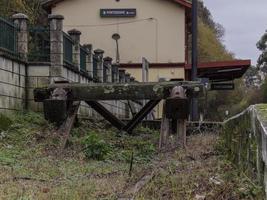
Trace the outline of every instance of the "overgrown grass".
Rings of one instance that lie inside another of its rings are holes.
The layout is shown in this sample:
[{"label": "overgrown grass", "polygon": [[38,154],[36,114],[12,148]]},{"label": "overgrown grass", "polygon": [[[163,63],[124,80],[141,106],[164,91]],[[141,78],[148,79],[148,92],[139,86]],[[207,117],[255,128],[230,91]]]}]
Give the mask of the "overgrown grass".
[{"label": "overgrown grass", "polygon": [[202,136],[195,136],[189,139],[188,151],[176,151],[176,154],[169,157],[166,165],[159,169],[154,179],[142,189],[141,193],[137,197],[138,200],[154,199],[168,200],[166,199],[181,200],[201,199],[216,200],[253,200],[251,199],[262,200],[265,198],[263,188],[256,185],[229,162],[224,155],[217,151],[218,147],[215,150],[217,138],[213,135],[204,135]]},{"label": "overgrown grass", "polygon": [[[134,151],[134,166],[138,163],[138,167],[143,168],[153,156],[155,152],[155,146],[149,141],[157,141],[158,134],[153,135],[143,132],[137,136],[130,136],[109,128],[104,129],[105,124],[81,122],[79,127],[73,129],[66,149],[62,152],[58,151],[59,137],[53,134],[53,125],[47,123],[40,114],[32,113],[21,113],[8,116],[10,123],[9,127],[0,132],[0,199],[102,199],[103,196],[108,199],[115,198],[115,194],[123,189],[129,178],[128,176],[131,154]],[[100,148],[108,149],[103,157],[91,156],[86,155],[86,150],[97,150],[94,142],[101,142]],[[87,138],[97,136],[94,141]]]},{"label": "overgrown grass", "polygon": [[[261,189],[254,185],[231,165],[219,156],[217,154],[218,149],[214,149],[214,145],[217,140],[217,136],[209,135],[193,136],[189,138],[187,150],[178,150],[174,152],[159,153],[155,150],[160,133],[140,126],[132,136],[108,127],[103,123],[93,123],[81,121],[78,127],[74,128],[66,148],[63,152],[58,150],[59,138],[53,132],[53,126],[45,121],[41,115],[34,113],[21,113],[9,116],[10,126],[0,133],[0,199],[27,199],[31,200],[36,199],[40,200],[53,199],[59,200],[88,199],[117,199],[118,195],[126,192],[129,187],[134,186],[146,173],[156,172],[154,178],[137,195],[137,199],[194,199],[197,195],[204,196],[208,199],[259,199],[263,198]],[[128,176],[132,155],[134,155],[132,177]],[[104,154],[98,158],[99,152]],[[91,153],[87,155],[89,149]]]}]

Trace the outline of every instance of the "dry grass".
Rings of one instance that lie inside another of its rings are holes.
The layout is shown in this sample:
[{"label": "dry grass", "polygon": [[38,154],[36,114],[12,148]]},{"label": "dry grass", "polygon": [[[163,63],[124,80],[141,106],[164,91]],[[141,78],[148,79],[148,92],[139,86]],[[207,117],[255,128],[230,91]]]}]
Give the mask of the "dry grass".
[{"label": "dry grass", "polygon": [[178,150],[173,154],[168,156],[164,167],[156,169],[158,172],[155,178],[148,184],[143,189],[136,199],[144,200],[148,199],[173,200],[189,200],[193,199],[200,200],[231,200],[252,199],[259,200],[264,198],[261,188],[254,185],[244,177],[238,175],[238,171],[221,156],[216,152],[215,148],[218,136],[210,134],[206,134],[202,135],[191,136],[188,140],[188,146],[186,150]]},{"label": "dry grass", "polygon": [[[254,187],[247,181],[239,177],[231,165],[223,161],[222,157],[218,155],[214,148],[217,140],[217,136],[210,134],[192,136],[188,137],[188,145],[187,149],[154,154],[153,159],[146,155],[152,149],[144,149],[145,151],[135,155],[135,159],[132,178],[128,176],[129,168],[129,161],[124,159],[130,149],[138,150],[145,141],[151,141],[152,145],[158,140],[158,134],[144,134],[149,130],[143,129],[141,134],[134,137],[126,136],[118,136],[108,129],[97,128],[96,132],[102,135],[114,148],[109,157],[104,161],[87,160],[80,150],[80,141],[95,125],[86,126],[82,125],[80,129],[74,129],[74,135],[70,140],[68,148],[60,154],[55,150],[58,142],[51,132],[51,127],[41,119],[37,120],[38,116],[23,116],[15,120],[15,124],[7,131],[1,133],[0,142],[0,199],[7,200],[19,199],[24,200],[42,200],[53,199],[57,200],[90,199],[117,199],[121,196],[130,197],[135,196],[135,199],[142,199],[147,200],[154,199],[165,200],[174,199],[181,200],[202,198],[220,200],[261,199],[259,189]],[[146,176],[151,177],[135,195],[134,187]],[[94,127],[103,127],[101,124]]]}]

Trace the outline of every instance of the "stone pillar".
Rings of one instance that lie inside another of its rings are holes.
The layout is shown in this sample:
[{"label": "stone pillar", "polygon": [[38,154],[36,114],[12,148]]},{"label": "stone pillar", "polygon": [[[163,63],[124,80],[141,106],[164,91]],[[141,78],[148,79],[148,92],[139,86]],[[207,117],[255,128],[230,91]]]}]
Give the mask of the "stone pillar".
[{"label": "stone pillar", "polygon": [[106,63],[107,69],[106,70],[107,82],[110,83],[112,82],[112,58],[110,57],[105,57],[104,60],[105,65]]},{"label": "stone pillar", "polygon": [[18,28],[17,42],[18,48],[18,52],[22,59],[23,59],[26,61],[27,61],[28,49],[28,16],[24,14],[20,13],[12,15],[12,18],[14,22],[14,24],[16,24]]},{"label": "stone pillar", "polygon": [[100,49],[98,49],[94,51],[95,55],[97,59],[97,77],[99,82],[103,82],[103,57],[104,51]]},{"label": "stone pillar", "polygon": [[68,33],[72,39],[74,43],[73,48],[73,63],[79,70],[80,72],[80,38],[81,32],[79,30],[73,29],[69,31],[68,32]]},{"label": "stone pillar", "polygon": [[118,83],[119,81],[119,76],[118,65],[117,64],[113,64],[112,67],[112,82],[114,83]]},{"label": "stone pillar", "polygon": [[63,23],[64,17],[61,15],[49,15],[48,17],[50,24],[50,59],[51,63],[50,72],[51,81],[50,82],[52,83],[56,81],[61,81],[63,76],[63,49]]},{"label": "stone pillar", "polygon": [[125,70],[123,69],[119,69],[119,82],[121,83],[125,83]]},{"label": "stone pillar", "polygon": [[93,78],[93,67],[92,52],[92,44],[84,44],[83,47],[87,50],[88,54],[86,60],[86,70],[91,78]]},{"label": "stone pillar", "polygon": [[130,83],[130,79],[131,75],[128,73],[126,73],[125,76],[125,81],[126,83]]}]

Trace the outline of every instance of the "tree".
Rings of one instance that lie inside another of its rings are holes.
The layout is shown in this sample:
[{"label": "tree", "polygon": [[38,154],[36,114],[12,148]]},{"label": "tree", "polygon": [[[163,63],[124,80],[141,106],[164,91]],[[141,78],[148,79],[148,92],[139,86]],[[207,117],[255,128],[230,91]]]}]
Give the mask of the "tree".
[{"label": "tree", "polygon": [[42,17],[45,13],[41,6],[41,1],[39,0],[0,0],[0,12],[2,17],[9,17],[16,13],[22,13],[26,14],[29,18],[30,24],[37,24],[41,22],[42,22]]},{"label": "tree", "polygon": [[267,66],[267,31],[266,31],[259,41],[258,41],[256,45],[257,47],[261,52],[261,54],[258,59],[257,63],[257,67],[260,68],[266,68]]}]

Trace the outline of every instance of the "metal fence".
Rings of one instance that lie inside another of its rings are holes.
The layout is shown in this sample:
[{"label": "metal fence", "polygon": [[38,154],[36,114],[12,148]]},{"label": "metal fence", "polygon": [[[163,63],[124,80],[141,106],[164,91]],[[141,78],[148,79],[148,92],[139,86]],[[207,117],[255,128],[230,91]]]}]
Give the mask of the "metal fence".
[{"label": "metal fence", "polygon": [[93,56],[93,79],[95,80],[99,79],[97,77],[97,65],[98,59],[94,54]]},{"label": "metal fence", "polygon": [[64,33],[63,34],[63,48],[64,50],[63,55],[64,59],[64,63],[69,65],[73,65],[73,47],[74,43],[70,36],[68,34]]},{"label": "metal fence", "polygon": [[7,52],[15,56],[19,56],[18,49],[18,40],[17,35],[19,30],[17,26],[12,22],[0,17],[0,48],[4,49]]},{"label": "metal fence", "polygon": [[88,54],[87,50],[82,47],[80,47],[80,70],[84,72],[87,72],[86,67],[87,62],[85,61],[88,59],[86,59],[89,53]]},{"label": "metal fence", "polygon": [[49,28],[45,27],[30,27],[29,30],[29,50],[28,59],[29,61],[44,62],[49,62],[50,60],[50,32]]}]

